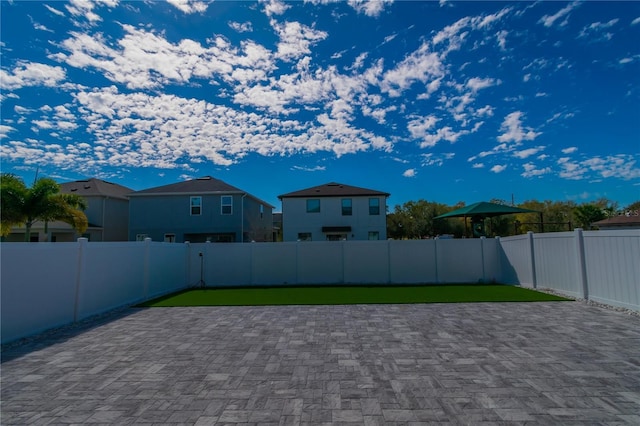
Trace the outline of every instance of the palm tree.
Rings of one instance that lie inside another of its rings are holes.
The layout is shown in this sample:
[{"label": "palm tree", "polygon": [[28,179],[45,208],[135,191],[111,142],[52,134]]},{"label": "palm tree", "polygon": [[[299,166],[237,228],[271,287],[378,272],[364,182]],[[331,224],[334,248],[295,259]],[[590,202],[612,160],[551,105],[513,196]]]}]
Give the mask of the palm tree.
[{"label": "palm tree", "polygon": [[0,235],[5,236],[9,234],[14,226],[25,225],[25,241],[30,241],[31,228],[36,221],[45,221],[45,234],[48,230],[48,221],[61,221],[69,224],[80,233],[84,232],[88,226],[88,220],[83,211],[86,207],[86,201],[81,197],[74,194],[59,194],[60,186],[53,180],[49,178],[41,178],[36,180],[31,188],[27,187],[21,178],[15,175],[3,173],[0,176],[0,208],[1,224]]}]

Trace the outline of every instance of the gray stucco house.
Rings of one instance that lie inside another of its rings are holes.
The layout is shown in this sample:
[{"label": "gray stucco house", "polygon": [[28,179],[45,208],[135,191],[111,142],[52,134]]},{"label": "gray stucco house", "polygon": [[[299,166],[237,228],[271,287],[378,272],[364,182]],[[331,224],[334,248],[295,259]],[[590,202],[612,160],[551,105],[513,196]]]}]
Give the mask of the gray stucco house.
[{"label": "gray stucco house", "polygon": [[210,176],[205,176],[199,178],[130,193],[129,214],[129,240],[138,240],[150,238],[154,241],[177,242],[254,242],[273,241],[273,206],[246,192]]},{"label": "gray stucco house", "polygon": [[60,184],[62,193],[76,194],[83,197],[87,203],[87,208],[84,212],[89,222],[89,226],[83,235],[91,241],[127,241],[128,237],[129,205],[129,195],[134,191],[128,187],[94,178]]},{"label": "gray stucco house", "polygon": [[[88,227],[84,234],[80,235],[68,224],[57,221],[49,222],[45,234],[45,225],[42,221],[34,223],[31,232],[31,242],[70,242],[75,241],[81,236],[97,242],[128,241],[129,207],[128,195],[134,190],[121,185],[94,178],[90,178],[60,184],[60,193],[76,194],[84,198],[87,204],[87,208],[84,212],[88,220]],[[25,226],[13,228],[11,233],[5,241],[24,241]]]},{"label": "gray stucco house", "polygon": [[331,182],[326,184],[280,195],[279,198],[282,202],[283,241],[385,240],[387,236],[386,231],[386,203],[389,193]]}]

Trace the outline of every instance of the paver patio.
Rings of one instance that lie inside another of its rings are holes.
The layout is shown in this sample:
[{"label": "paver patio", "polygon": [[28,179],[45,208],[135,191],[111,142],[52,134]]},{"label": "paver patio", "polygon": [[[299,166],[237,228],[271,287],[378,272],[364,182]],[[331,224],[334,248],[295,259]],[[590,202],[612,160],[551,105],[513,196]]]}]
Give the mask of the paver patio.
[{"label": "paver patio", "polygon": [[59,331],[21,346],[5,347],[2,356],[1,424],[257,424],[266,425],[305,424],[545,424],[640,424],[640,317],[574,302],[516,303],[175,308],[129,309],[93,325]]}]

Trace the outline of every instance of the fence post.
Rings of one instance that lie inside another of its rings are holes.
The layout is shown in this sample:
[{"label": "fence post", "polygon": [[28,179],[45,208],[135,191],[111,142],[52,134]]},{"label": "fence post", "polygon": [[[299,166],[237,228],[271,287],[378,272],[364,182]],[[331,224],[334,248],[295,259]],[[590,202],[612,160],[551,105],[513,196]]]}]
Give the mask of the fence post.
[{"label": "fence post", "polygon": [[531,272],[532,286],[534,289],[537,288],[537,281],[536,270],[535,257],[533,232],[528,230],[527,235],[529,242],[530,262]]},{"label": "fence post", "polygon": [[435,279],[436,285],[440,283],[439,277],[438,258],[438,243],[439,237],[436,236],[434,239],[434,259],[435,275]]},{"label": "fence post", "polygon": [[582,289],[582,295],[585,300],[589,299],[588,283],[586,269],[583,229],[577,227],[574,231],[576,252],[576,259],[578,283],[580,288]]},{"label": "fence post", "polygon": [[152,239],[148,237],[144,239],[143,276],[143,299],[147,300],[149,292],[150,270],[150,248]]},{"label": "fence post", "polygon": [[494,281],[502,283],[504,280],[504,275],[502,263],[502,245],[500,236],[495,236],[496,244],[496,256],[497,268],[496,270],[498,277],[494,277]]},{"label": "fence post", "polygon": [[85,259],[84,261],[86,245],[88,242],[88,238],[81,237],[77,239],[78,245],[78,258],[76,276],[75,296],[74,303],[74,310],[73,321],[77,322],[79,318],[80,293],[82,286],[82,277],[84,269]]},{"label": "fence post", "polygon": [[486,283],[486,279],[485,260],[485,254],[484,252],[486,236],[481,236],[480,239],[480,247],[481,257],[482,277],[482,284]]},{"label": "fence post", "polygon": [[184,288],[189,288],[191,285],[191,245],[189,241],[185,241],[184,243],[186,246],[185,275],[185,283]]}]

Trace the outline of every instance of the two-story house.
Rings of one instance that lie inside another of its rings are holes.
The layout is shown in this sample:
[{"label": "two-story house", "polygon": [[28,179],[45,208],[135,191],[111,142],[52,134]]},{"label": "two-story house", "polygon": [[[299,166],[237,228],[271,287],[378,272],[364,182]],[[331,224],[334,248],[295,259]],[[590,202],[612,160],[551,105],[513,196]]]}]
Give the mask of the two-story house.
[{"label": "two-story house", "polygon": [[60,184],[61,193],[75,194],[83,197],[87,203],[87,207],[84,212],[87,217],[89,225],[83,236],[92,241],[128,241],[129,201],[128,195],[134,191],[128,187],[94,178]]},{"label": "two-story house", "polygon": [[[73,242],[80,236],[85,237],[92,241],[104,242],[109,241],[128,241],[129,203],[128,196],[133,190],[121,185],[94,178],[89,178],[60,184],[60,193],[75,194],[81,196],[86,201],[87,207],[84,211],[88,221],[88,228],[81,236],[67,223],[56,221],[46,223],[38,221],[32,225],[30,242]],[[24,241],[25,226],[15,227],[5,241]]]},{"label": "two-story house", "polygon": [[278,196],[282,203],[283,225],[283,241],[383,240],[387,238],[386,233],[386,203],[389,193],[331,182],[326,184],[280,195]]},{"label": "two-story house", "polygon": [[142,240],[148,237],[154,241],[177,242],[260,242],[273,240],[273,206],[246,192],[210,176],[206,176],[199,178],[130,193],[129,240]]}]

